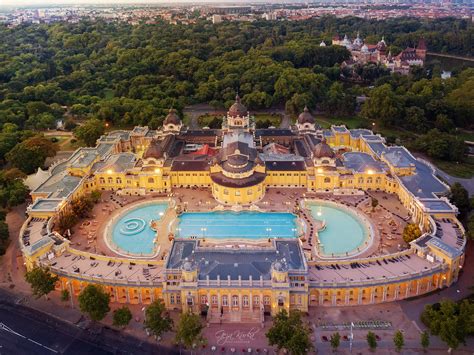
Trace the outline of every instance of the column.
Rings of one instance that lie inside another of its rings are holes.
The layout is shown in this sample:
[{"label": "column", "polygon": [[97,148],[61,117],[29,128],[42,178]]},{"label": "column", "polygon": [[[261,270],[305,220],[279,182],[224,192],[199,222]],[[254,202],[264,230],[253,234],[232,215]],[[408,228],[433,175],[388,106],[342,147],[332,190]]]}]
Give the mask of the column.
[{"label": "column", "polygon": [[250,307],[250,311],[253,312],[253,296],[252,292],[250,292],[249,297]]},{"label": "column", "polygon": [[394,300],[397,300],[399,296],[400,286],[401,285],[397,285],[395,289],[394,296]]},{"label": "column", "polygon": [[375,295],[374,288],[371,288],[370,291],[370,303],[372,303],[373,305],[374,301],[374,297]]},{"label": "column", "polygon": [[417,280],[416,285],[416,295],[418,295],[420,290],[420,280]]},{"label": "column", "polygon": [[349,305],[349,301],[350,303],[349,298],[350,298],[348,293],[346,291],[345,298],[345,304],[348,305]]},{"label": "column", "polygon": [[384,287],[383,290],[383,294],[382,301],[384,302],[386,301],[387,291],[387,287]]},{"label": "column", "polygon": [[126,291],[126,297],[127,303],[130,303],[130,298],[129,289],[127,286]]},{"label": "column", "polygon": [[360,288],[358,291],[358,305],[361,305],[362,303],[362,291]]},{"label": "column", "polygon": [[220,291],[218,291],[217,298],[218,311],[221,312],[221,296]]},{"label": "column", "polygon": [[410,290],[411,287],[409,283],[408,283],[406,288],[405,297],[406,298],[410,297],[409,296]]},{"label": "column", "polygon": [[322,292],[321,292],[319,296],[319,305],[323,305],[324,301],[324,296]]}]

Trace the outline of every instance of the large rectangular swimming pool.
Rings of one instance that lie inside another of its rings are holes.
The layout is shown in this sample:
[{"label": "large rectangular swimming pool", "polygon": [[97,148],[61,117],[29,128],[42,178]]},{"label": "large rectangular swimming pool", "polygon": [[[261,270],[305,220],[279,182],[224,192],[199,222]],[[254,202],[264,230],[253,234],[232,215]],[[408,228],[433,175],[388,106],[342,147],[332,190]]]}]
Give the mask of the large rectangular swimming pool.
[{"label": "large rectangular swimming pool", "polygon": [[179,221],[176,233],[177,237],[205,237],[219,239],[225,239],[229,238],[254,240],[268,238],[292,238],[297,236],[296,216],[290,213],[275,213],[253,212],[249,211],[241,212],[223,211],[221,212],[194,212],[184,213],[179,217]]}]

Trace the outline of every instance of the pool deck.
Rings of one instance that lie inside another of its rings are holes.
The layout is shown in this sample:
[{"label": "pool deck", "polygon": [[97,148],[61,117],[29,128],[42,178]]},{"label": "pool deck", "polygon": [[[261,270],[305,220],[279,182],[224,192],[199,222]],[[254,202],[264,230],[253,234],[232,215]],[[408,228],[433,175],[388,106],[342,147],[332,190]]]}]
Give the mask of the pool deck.
[{"label": "pool deck", "polygon": [[[305,253],[310,261],[321,260],[313,250],[315,243],[314,236],[310,246],[310,233],[309,222],[313,222],[308,211],[300,207],[303,199],[321,199],[344,204],[359,211],[369,219],[374,227],[374,239],[372,245],[356,256],[360,258],[383,255],[397,252],[408,247],[402,239],[402,233],[408,213],[398,200],[396,196],[381,192],[370,192],[379,202],[379,206],[372,210],[370,196],[366,194],[356,195],[335,195],[331,193],[308,193],[305,189],[285,188],[283,189],[268,189],[264,198],[255,205],[249,207],[253,210],[260,210],[266,212],[286,212],[298,214],[300,218],[306,226],[305,233],[301,239]],[[183,188],[174,190],[173,194],[153,194],[145,196],[122,196],[109,192],[104,192],[99,203],[94,208],[89,219],[81,220],[72,230],[72,246],[78,250],[116,257],[124,257],[123,253],[109,248],[105,239],[105,229],[107,224],[113,217],[123,213],[124,208],[128,208],[137,204],[173,200],[179,208],[194,212],[207,212],[219,209],[219,204],[213,199],[209,190],[201,188],[189,189]],[[160,223],[157,233],[157,242],[160,247],[159,253],[150,259],[163,260],[169,252],[172,243],[168,240],[169,231],[173,232],[176,225],[176,214],[174,208],[168,208]],[[254,241],[242,240],[219,240],[208,238],[200,241],[208,246],[212,246],[236,244],[252,248],[272,245],[266,239]],[[131,254],[128,258],[135,257]]]}]

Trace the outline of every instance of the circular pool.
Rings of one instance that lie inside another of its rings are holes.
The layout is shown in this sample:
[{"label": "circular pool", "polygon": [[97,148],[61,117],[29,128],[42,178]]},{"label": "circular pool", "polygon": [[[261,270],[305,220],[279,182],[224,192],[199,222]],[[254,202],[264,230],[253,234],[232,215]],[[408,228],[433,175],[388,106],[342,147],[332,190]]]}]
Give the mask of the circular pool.
[{"label": "circular pool", "polygon": [[356,254],[363,251],[369,246],[372,239],[372,228],[369,221],[365,217],[353,210],[345,206],[335,203],[323,201],[313,201],[308,203],[308,208],[310,209],[313,219],[323,221],[325,227],[318,232],[319,242],[319,252],[322,257],[342,257]]},{"label": "circular pool", "polygon": [[150,228],[150,222],[153,220],[158,220],[162,217],[168,206],[167,202],[154,202],[152,203],[142,204],[125,210],[110,222],[111,223],[107,237],[111,242],[110,247],[117,250],[117,252],[140,256],[145,255],[151,256],[155,250],[155,242],[156,232]]}]

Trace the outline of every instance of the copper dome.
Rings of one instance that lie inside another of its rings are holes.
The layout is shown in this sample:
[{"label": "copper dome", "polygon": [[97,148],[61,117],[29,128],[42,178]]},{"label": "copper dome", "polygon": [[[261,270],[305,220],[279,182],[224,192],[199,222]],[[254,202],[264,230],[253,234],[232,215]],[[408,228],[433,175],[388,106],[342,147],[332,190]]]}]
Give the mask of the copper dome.
[{"label": "copper dome", "polygon": [[314,118],[309,111],[309,110],[306,105],[303,111],[298,117],[298,123],[301,124],[309,123],[314,124],[315,120]]},{"label": "copper dome", "polygon": [[175,109],[170,109],[169,112],[164,121],[163,124],[166,125],[170,124],[177,125],[181,124],[181,121]]},{"label": "copper dome", "polygon": [[233,117],[237,117],[238,116],[243,117],[247,116],[248,112],[247,108],[242,104],[239,95],[237,95],[235,100],[234,104],[231,105],[228,112],[229,116]]},{"label": "copper dome", "polygon": [[315,158],[333,158],[335,157],[335,153],[327,143],[325,138],[323,138],[323,140],[315,146],[314,151],[313,149],[313,154]]}]

